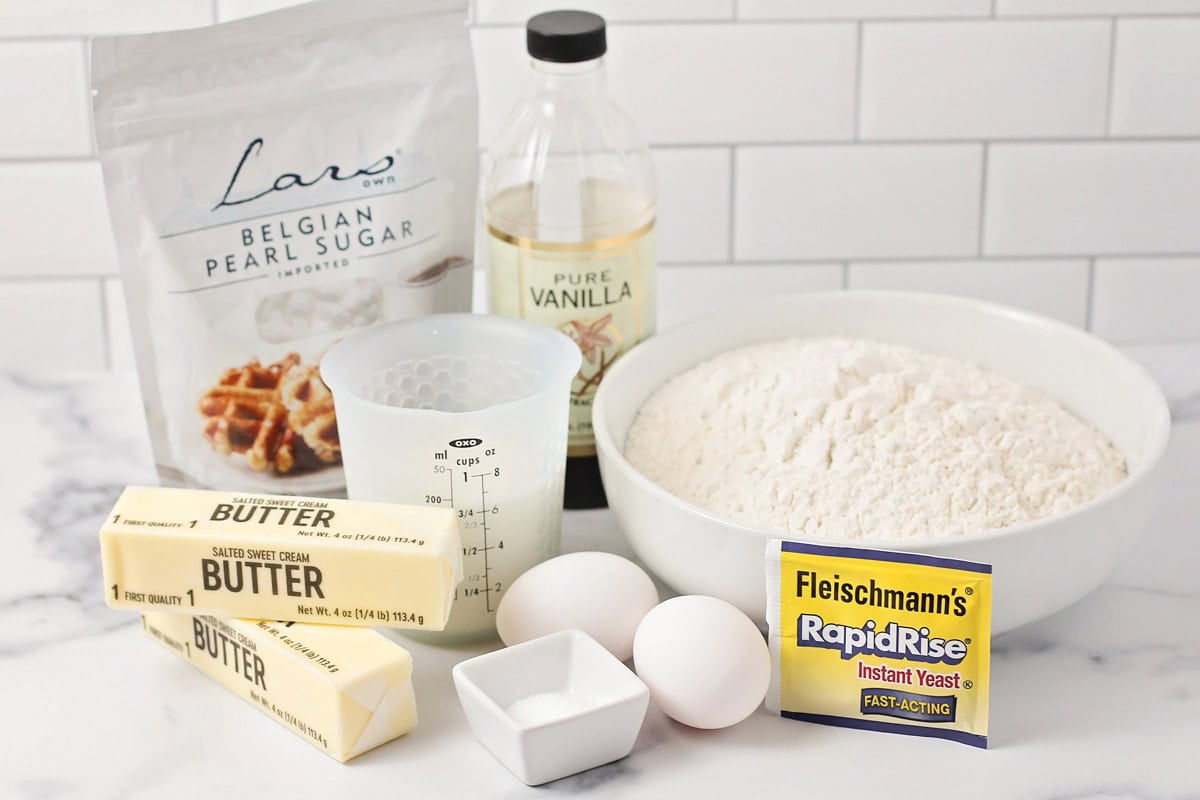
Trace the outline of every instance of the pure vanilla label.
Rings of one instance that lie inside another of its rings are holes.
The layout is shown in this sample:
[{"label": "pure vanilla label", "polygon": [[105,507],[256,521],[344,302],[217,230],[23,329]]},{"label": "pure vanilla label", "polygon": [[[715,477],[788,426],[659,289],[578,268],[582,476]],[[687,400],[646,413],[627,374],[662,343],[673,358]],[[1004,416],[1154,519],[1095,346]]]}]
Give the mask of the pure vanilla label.
[{"label": "pure vanilla label", "polygon": [[641,228],[621,236],[585,242],[547,242],[512,236],[489,226],[490,308],[493,312],[537,322],[559,330],[577,343],[584,359],[571,387],[568,438],[568,456],[595,454],[591,407],[598,386],[613,363],[625,352],[653,333],[655,313],[655,240],[653,221]]}]

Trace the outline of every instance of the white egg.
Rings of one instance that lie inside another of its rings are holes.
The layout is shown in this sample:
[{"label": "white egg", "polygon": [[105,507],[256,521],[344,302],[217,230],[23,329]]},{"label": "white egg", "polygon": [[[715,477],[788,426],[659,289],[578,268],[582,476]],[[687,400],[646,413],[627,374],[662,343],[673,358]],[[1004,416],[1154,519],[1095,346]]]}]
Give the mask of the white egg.
[{"label": "white egg", "polygon": [[707,729],[724,728],[741,721],[755,711],[763,701],[770,682],[771,658],[764,638],[753,622],[733,605],[713,597],[693,595],[671,598],[647,613],[636,633],[633,651],[635,670],[650,690],[652,700],[666,715],[688,726]]},{"label": "white egg", "polygon": [[576,628],[590,635],[621,661],[628,660],[632,653],[634,635],[642,619],[659,601],[657,590],[646,572],[628,559],[604,552],[577,552],[556,557],[531,568],[514,581],[502,597],[496,616],[497,631],[504,643],[509,646],[563,630]]}]

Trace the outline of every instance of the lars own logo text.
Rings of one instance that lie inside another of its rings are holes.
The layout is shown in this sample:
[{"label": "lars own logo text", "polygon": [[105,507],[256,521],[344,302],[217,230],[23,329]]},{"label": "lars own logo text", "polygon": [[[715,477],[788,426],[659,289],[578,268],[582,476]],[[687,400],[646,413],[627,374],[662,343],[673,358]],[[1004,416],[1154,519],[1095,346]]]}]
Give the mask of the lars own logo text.
[{"label": "lars own logo text", "polygon": [[240,205],[254,201],[272,193],[284,191],[296,187],[310,187],[324,180],[345,181],[361,177],[378,175],[387,171],[395,164],[393,155],[386,155],[365,166],[361,166],[352,172],[346,172],[344,167],[336,165],[328,165],[317,174],[307,178],[296,172],[284,172],[274,179],[273,183],[267,188],[242,197],[234,198],[235,188],[241,173],[251,156],[256,156],[263,150],[264,140],[260,137],[252,140],[246,147],[227,185],[220,201],[213,208],[214,212],[223,207]]}]

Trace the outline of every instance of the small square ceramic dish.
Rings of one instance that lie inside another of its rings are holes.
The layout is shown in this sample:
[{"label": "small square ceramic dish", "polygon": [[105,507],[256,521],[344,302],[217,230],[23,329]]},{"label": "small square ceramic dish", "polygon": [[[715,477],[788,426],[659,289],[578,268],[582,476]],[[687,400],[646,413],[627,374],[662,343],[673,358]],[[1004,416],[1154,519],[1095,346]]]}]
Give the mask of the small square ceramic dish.
[{"label": "small square ceramic dish", "polygon": [[644,682],[592,638],[580,631],[570,629],[460,662],[452,673],[462,707],[474,734],[494,756],[527,785],[538,785],[625,757],[632,749],[647,709],[649,694]]}]

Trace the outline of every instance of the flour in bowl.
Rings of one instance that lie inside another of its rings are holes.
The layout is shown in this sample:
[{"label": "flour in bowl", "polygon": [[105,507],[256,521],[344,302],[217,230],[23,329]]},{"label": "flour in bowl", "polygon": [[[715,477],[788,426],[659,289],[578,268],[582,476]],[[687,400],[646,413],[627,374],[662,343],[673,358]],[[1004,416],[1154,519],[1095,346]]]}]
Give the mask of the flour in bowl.
[{"label": "flour in bowl", "polygon": [[643,405],[625,441],[625,458],[648,478],[680,498],[732,521],[818,538],[883,539],[953,536],[1006,527],[1068,510],[1097,496],[1126,477],[1124,460],[1103,435],[1041,392],[968,363],[870,340],[842,338],[810,338],[769,342],[727,351],[669,380]]}]

